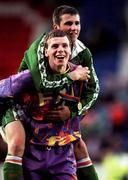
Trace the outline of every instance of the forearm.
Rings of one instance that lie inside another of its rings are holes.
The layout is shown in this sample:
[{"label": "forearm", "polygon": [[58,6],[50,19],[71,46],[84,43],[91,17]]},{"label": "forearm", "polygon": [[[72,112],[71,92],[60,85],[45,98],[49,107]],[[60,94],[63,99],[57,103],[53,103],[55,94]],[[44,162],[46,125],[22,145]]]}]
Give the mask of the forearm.
[{"label": "forearm", "polygon": [[17,94],[21,92],[27,88],[27,89],[31,88],[33,84],[32,81],[31,75],[29,71],[30,70],[25,70],[27,71],[24,71],[20,73],[13,75],[5,79],[0,81],[0,98],[11,98]]},{"label": "forearm", "polygon": [[95,76],[92,76],[93,78],[89,80],[89,81],[85,90],[84,91],[83,95],[80,101],[81,103],[81,109],[80,109],[78,114],[80,115],[86,113],[86,111],[92,107],[97,99],[99,92],[99,81],[95,73]]},{"label": "forearm", "polygon": [[[98,96],[100,88],[99,87],[99,81],[96,74],[93,63],[93,59],[91,54],[89,50],[87,49],[85,52],[84,56],[86,57],[86,65],[89,69],[90,73],[90,78],[88,82],[86,87],[84,88],[82,93],[81,100],[82,107],[79,111],[79,115],[80,114],[86,113],[87,110],[91,108],[94,104]],[[84,67],[84,64],[83,65]]]},{"label": "forearm", "polygon": [[11,77],[4,79],[0,81],[0,98],[5,98],[12,97],[13,96],[11,86]]}]

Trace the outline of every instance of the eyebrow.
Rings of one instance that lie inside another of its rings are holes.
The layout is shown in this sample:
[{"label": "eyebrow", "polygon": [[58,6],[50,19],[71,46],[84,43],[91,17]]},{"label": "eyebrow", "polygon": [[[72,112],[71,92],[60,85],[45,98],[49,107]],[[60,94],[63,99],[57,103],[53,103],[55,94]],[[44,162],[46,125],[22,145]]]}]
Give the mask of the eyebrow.
[{"label": "eyebrow", "polygon": [[[54,43],[54,45],[53,43],[51,47],[54,47],[60,45],[58,43]],[[64,45],[68,46],[68,43],[62,43],[62,45]]]}]

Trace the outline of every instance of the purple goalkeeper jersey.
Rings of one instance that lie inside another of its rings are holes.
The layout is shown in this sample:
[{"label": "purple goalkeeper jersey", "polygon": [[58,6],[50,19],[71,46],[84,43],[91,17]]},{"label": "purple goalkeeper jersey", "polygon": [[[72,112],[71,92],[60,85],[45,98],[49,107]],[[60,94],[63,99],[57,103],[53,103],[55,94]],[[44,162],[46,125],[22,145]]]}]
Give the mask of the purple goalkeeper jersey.
[{"label": "purple goalkeeper jersey", "polygon": [[[0,97],[3,96],[3,98],[8,97],[13,97],[15,106],[14,111],[15,119],[21,119],[24,125],[29,143],[36,144],[51,146],[62,146],[78,140],[81,136],[79,132],[79,122],[81,118],[80,116],[75,116],[75,118],[68,119],[68,120],[55,123],[48,119],[44,119],[43,114],[54,107],[60,105],[68,105],[75,113],[77,110],[77,106],[79,102],[79,94],[81,90],[79,82],[70,84],[65,86],[61,91],[57,92],[37,92],[34,87],[33,84],[30,72],[27,70],[16,75],[12,75],[12,76],[2,81],[0,85]],[[74,95],[71,95],[73,91]]]}]

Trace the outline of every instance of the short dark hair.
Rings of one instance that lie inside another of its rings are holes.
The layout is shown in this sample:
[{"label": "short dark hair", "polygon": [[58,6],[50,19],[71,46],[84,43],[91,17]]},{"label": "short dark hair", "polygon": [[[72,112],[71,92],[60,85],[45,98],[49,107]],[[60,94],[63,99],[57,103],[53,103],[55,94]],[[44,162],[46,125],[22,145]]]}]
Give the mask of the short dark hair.
[{"label": "short dark hair", "polygon": [[66,36],[68,38],[71,48],[72,46],[72,42],[70,36],[68,36],[68,34],[63,31],[59,29],[54,29],[56,30],[51,30],[46,36],[45,40],[44,41],[44,47],[47,48],[48,48],[48,43],[47,43],[49,39],[56,37],[62,37]]},{"label": "short dark hair", "polygon": [[53,22],[53,24],[58,24],[59,25],[61,20],[61,16],[65,14],[75,15],[78,14],[79,16],[79,13],[77,9],[71,6],[65,5],[61,5],[63,6],[59,6],[54,10],[52,18]]}]

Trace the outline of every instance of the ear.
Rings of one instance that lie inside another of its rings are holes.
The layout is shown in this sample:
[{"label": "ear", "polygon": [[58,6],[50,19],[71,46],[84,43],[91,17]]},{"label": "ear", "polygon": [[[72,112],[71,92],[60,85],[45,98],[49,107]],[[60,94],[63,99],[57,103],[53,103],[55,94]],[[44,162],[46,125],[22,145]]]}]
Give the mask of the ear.
[{"label": "ear", "polygon": [[57,24],[53,24],[53,28],[54,30],[59,29],[59,26]]},{"label": "ear", "polygon": [[47,58],[48,56],[48,52],[47,54],[48,51],[45,47],[44,53]]}]

